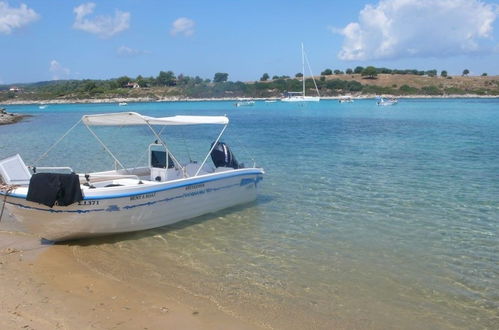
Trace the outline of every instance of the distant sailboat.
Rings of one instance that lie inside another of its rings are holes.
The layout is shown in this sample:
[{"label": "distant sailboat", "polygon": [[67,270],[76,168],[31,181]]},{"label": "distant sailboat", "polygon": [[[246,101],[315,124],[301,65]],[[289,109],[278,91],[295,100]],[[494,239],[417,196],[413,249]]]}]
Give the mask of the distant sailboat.
[{"label": "distant sailboat", "polygon": [[[302,92],[287,92],[284,98],[281,99],[281,101],[286,102],[320,102],[320,94],[309,64],[308,59],[305,54],[303,43],[301,44],[302,52]],[[305,59],[306,61],[312,78],[314,83],[317,94],[317,96],[306,96],[305,92],[306,88],[305,87]]]}]

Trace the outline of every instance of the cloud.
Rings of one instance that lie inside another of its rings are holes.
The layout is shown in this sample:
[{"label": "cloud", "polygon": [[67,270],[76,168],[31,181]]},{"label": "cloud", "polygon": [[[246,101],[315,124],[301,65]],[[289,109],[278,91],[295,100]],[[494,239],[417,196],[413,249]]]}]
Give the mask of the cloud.
[{"label": "cloud", "polygon": [[171,36],[181,35],[186,36],[190,36],[194,34],[194,32],[195,22],[189,18],[181,17],[176,20],[172,23],[172,27],[170,31]]},{"label": "cloud", "polygon": [[68,77],[70,73],[70,71],[68,68],[64,68],[58,61],[54,60],[53,59],[50,63],[49,71],[52,73],[52,79],[54,80],[58,80],[63,79]]},{"label": "cloud", "polygon": [[21,4],[19,8],[10,7],[8,3],[2,1],[0,4],[0,33],[9,34],[15,29],[20,28],[32,22],[37,20],[40,16],[32,9],[28,8],[25,4]]},{"label": "cloud", "polygon": [[114,17],[110,16],[98,16],[92,19],[85,18],[89,15],[93,13],[96,5],[95,3],[89,2],[74,8],[73,11],[76,15],[73,27],[72,28],[95,34],[102,38],[109,38],[116,34],[129,28],[130,24],[130,13],[117,10],[116,9]]},{"label": "cloud", "polygon": [[125,46],[120,46],[116,51],[119,57],[132,57],[144,54],[148,54],[151,52],[141,50],[133,49],[129,47]]},{"label": "cloud", "polygon": [[484,51],[483,44],[486,39],[492,40],[493,26],[498,10],[498,6],[489,4],[479,0],[382,0],[376,5],[366,5],[360,12],[358,22],[353,22],[341,29],[334,29],[333,32],[341,34],[345,37],[342,48],[338,55],[341,60],[358,60],[385,59],[407,57],[451,56]]}]

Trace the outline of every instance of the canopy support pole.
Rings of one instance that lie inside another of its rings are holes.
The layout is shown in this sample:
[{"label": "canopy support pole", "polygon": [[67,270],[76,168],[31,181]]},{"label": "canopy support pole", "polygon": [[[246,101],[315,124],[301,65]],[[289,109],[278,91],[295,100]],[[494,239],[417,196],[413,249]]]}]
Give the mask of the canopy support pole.
[{"label": "canopy support pole", "polygon": [[120,165],[122,169],[126,169],[125,168],[121,163],[114,155],[109,149],[90,128],[89,126],[85,124],[85,125],[87,128],[96,139],[103,147],[114,160],[115,161],[115,165],[118,164]]},{"label": "canopy support pole", "polygon": [[208,153],[201,164],[194,176],[197,176],[203,167],[211,153],[220,139],[224,132],[227,127],[227,125],[226,124],[218,136],[216,140],[211,147]]},{"label": "canopy support pole", "polygon": [[159,134],[155,131],[149,123],[150,122],[145,121],[147,125],[153,133],[154,135],[161,143],[165,148],[167,151],[167,165],[168,163],[168,158],[170,158],[171,157],[173,161],[177,164],[180,169],[183,169],[183,167],[177,159],[171,154],[167,145],[161,138]]}]

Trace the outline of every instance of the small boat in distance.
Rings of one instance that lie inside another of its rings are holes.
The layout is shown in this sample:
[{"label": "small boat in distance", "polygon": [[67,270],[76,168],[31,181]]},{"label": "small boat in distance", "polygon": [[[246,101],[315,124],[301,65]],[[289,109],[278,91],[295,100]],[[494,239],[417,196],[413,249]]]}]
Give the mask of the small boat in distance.
[{"label": "small boat in distance", "polygon": [[253,106],[255,103],[255,101],[251,100],[241,100],[237,101],[234,105],[237,107],[249,106]]},{"label": "small boat in distance", "polygon": [[340,96],[338,100],[340,104],[341,103],[353,103],[354,101],[352,97],[347,95],[343,96]]},{"label": "small boat in distance", "polygon": [[[62,241],[79,238],[143,230],[163,226],[256,200],[258,183],[263,179],[264,170],[254,164],[248,168],[237,161],[228,145],[220,140],[229,123],[227,116],[188,116],[152,117],[133,112],[90,114],[83,116],[78,123],[83,123],[113,160],[115,168],[107,171],[76,173],[69,167],[27,167],[19,154],[0,160],[0,176],[4,183],[0,187],[0,200],[8,213],[25,231],[51,241]],[[126,168],[96,134],[96,127],[128,128],[131,133],[137,132],[136,126],[141,126],[151,131],[154,142],[144,147],[148,158],[146,165]],[[182,162],[173,155],[162,133],[166,127],[186,126],[194,127],[201,125],[221,125],[221,131],[211,144],[207,141],[208,152],[201,162],[191,161]],[[62,137],[43,154],[41,159],[60,142]],[[75,128],[76,124],[62,136],[64,137]],[[212,165],[206,163],[211,156]]]},{"label": "small boat in distance", "polygon": [[398,102],[398,100],[394,98],[384,99],[386,98],[381,97],[377,97],[377,102],[376,102],[378,106],[389,106],[396,105]]},{"label": "small boat in distance", "polygon": [[118,105],[121,106],[126,106],[129,104],[126,102],[119,102]]},{"label": "small boat in distance", "polygon": [[39,109],[43,109],[42,110],[47,108],[49,106],[45,104],[40,104],[39,107]]},{"label": "small boat in distance", "polygon": [[[281,100],[281,101],[286,102],[320,102],[320,96],[319,91],[309,64],[308,59],[306,56],[303,43],[301,44],[302,54],[302,92],[286,92]],[[307,62],[310,73],[316,90],[317,96],[306,96],[306,89],[305,84],[306,80],[305,75],[305,61]]]}]

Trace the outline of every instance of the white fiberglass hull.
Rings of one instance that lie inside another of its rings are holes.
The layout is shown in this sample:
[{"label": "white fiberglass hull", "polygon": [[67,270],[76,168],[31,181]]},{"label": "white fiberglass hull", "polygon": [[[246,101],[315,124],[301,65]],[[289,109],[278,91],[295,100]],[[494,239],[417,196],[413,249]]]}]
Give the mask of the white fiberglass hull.
[{"label": "white fiberglass hull", "polygon": [[14,194],[8,196],[6,207],[9,213],[29,232],[43,238],[54,241],[60,241],[78,238],[142,230],[159,227],[224,209],[233,206],[250,202],[256,199],[258,182],[262,180],[263,170],[253,168],[214,173],[190,178],[158,183],[147,183],[126,187],[116,187],[100,189],[89,189],[84,191],[84,200],[66,207],[56,206],[51,208],[41,204],[26,201],[25,196]]},{"label": "white fiberglass hull", "polygon": [[280,101],[287,102],[318,102],[320,101],[320,97],[306,96],[295,96],[291,97],[284,98]]}]

